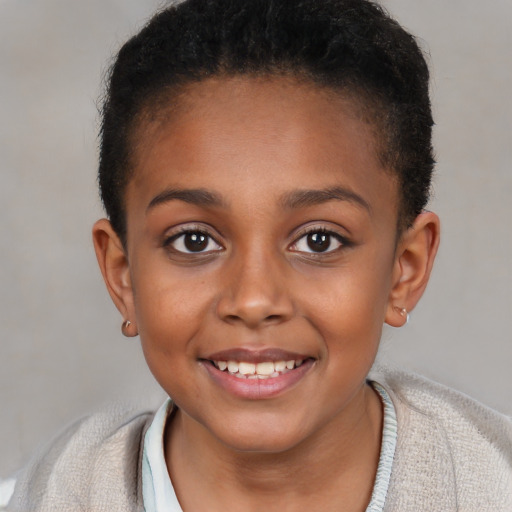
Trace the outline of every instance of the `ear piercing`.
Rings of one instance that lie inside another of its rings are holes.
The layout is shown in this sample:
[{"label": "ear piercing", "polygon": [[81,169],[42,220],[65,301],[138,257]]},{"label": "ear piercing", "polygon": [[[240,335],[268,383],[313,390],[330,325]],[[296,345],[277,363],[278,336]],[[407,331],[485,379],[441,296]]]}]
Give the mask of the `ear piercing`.
[{"label": "ear piercing", "polygon": [[138,335],[137,329],[133,330],[132,325],[133,325],[131,321],[129,320],[125,320],[122,324],[121,330],[123,335],[126,337],[134,337]]},{"label": "ear piercing", "polygon": [[409,313],[408,313],[406,308],[401,308],[400,311],[400,315],[406,319],[405,324],[408,324],[410,319],[410,317]]},{"label": "ear piercing", "polygon": [[408,312],[406,308],[402,307],[394,306],[394,310],[403,318],[405,318],[405,323],[401,325],[403,326],[410,322],[409,321],[410,317]]}]

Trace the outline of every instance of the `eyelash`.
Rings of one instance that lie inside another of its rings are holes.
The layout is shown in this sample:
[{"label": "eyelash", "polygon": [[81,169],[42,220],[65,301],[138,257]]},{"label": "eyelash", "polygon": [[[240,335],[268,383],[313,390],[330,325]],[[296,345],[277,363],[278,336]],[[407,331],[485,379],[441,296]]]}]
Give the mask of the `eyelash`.
[{"label": "eyelash", "polygon": [[[188,226],[180,228],[178,233],[172,235],[166,238],[163,244],[164,247],[178,254],[196,254],[194,255],[208,254],[219,251],[223,249],[222,245],[213,237],[211,235],[208,231],[201,227],[193,227]],[[206,248],[213,243],[219,248],[199,251],[190,250],[186,250],[187,249],[185,240],[187,235],[198,235],[206,238]],[[173,244],[181,240],[185,250],[177,248]]]},{"label": "eyelash", "polygon": [[[324,227],[311,227],[302,231],[288,248],[294,252],[305,254],[316,257],[320,257],[330,255],[345,247],[349,247],[351,244],[349,240],[340,234],[328,229]],[[176,233],[168,237],[164,240],[163,247],[177,254],[190,255],[203,255],[221,251],[224,247],[205,229],[199,226],[196,227],[184,226]],[[297,248],[303,239],[308,244],[307,237],[313,235],[321,235],[322,238],[319,243],[325,242],[326,237],[329,244],[325,250],[316,251],[314,250],[298,250]],[[186,235],[195,235],[200,237],[204,237],[203,243],[206,243],[205,250],[194,251],[186,247]],[[330,248],[334,239],[339,245],[333,249]],[[183,247],[179,248],[173,245],[181,240]],[[211,244],[215,244],[216,248],[207,249]]]},{"label": "eyelash", "polygon": [[[295,249],[295,251],[304,254],[312,255],[315,257],[320,257],[330,255],[338,251],[342,248],[351,246],[351,242],[345,237],[336,232],[323,227],[311,227],[303,230],[290,247],[293,251],[303,239],[308,244],[307,238],[311,235],[320,235],[326,237],[328,237],[329,245],[325,251],[315,251],[313,250],[309,251],[299,250]],[[333,249],[330,248],[332,244],[333,239],[340,245]]]}]

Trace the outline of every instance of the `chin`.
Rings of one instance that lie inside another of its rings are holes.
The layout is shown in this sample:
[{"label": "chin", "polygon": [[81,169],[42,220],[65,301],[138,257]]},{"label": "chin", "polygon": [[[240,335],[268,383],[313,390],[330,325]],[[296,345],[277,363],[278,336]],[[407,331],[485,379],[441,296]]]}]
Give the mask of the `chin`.
[{"label": "chin", "polygon": [[221,431],[216,432],[216,436],[219,441],[227,447],[238,452],[249,453],[272,454],[284,453],[291,450],[305,440],[308,436],[301,428],[292,428],[288,422],[277,422],[270,424],[266,421],[263,425],[261,421],[249,421],[249,425],[246,421],[232,422],[228,430],[225,425]]}]

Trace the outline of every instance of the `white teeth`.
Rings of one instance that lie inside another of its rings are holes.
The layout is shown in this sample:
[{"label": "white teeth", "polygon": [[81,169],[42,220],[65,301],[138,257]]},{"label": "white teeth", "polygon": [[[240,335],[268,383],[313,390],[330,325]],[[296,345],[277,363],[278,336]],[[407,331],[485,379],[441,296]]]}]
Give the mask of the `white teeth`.
[{"label": "white teeth", "polygon": [[256,369],[256,365],[252,363],[240,362],[238,365],[238,372],[244,375],[252,375],[254,374]]},{"label": "white teeth", "polygon": [[239,369],[239,364],[234,361],[228,361],[227,364],[227,368],[230,373],[238,373]]},{"label": "white teeth", "polygon": [[221,371],[227,371],[231,374],[239,378],[262,379],[274,378],[279,376],[302,365],[304,361],[303,359],[296,359],[298,360],[280,361],[265,361],[256,364],[242,361],[238,362],[233,360],[227,361],[213,361],[214,365]]},{"label": "white teeth", "polygon": [[286,368],[286,362],[284,361],[278,361],[274,363],[274,367],[276,372],[281,372],[285,370]]},{"label": "white teeth", "polygon": [[258,363],[256,366],[256,373],[261,376],[268,376],[274,373],[274,363],[272,362],[261,362],[263,363]]}]

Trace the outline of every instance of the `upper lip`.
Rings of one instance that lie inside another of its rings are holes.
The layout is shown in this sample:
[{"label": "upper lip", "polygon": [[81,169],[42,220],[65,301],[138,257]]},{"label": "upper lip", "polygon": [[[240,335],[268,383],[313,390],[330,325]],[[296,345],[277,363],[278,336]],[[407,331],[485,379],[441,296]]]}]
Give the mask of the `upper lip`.
[{"label": "upper lip", "polygon": [[216,352],[211,354],[206,357],[202,358],[213,361],[233,361],[254,363],[255,364],[268,361],[280,361],[301,360],[308,359],[310,356],[305,355],[276,348],[268,348],[260,350],[253,350],[241,348],[236,348],[234,349],[228,349]]}]

